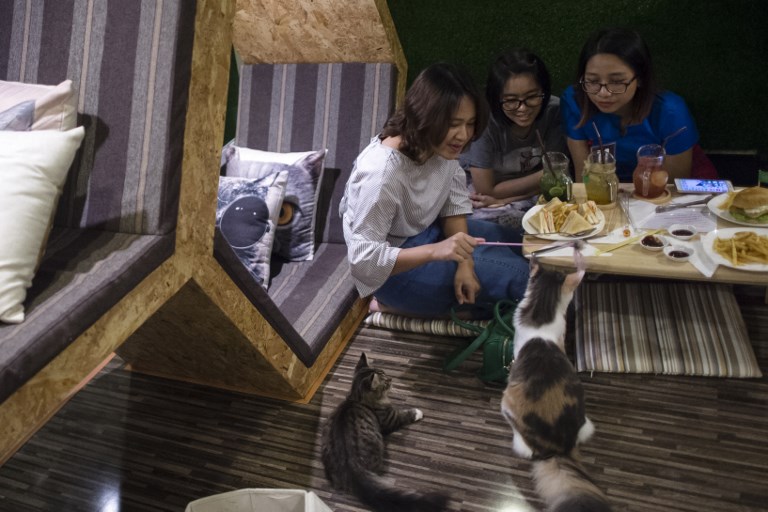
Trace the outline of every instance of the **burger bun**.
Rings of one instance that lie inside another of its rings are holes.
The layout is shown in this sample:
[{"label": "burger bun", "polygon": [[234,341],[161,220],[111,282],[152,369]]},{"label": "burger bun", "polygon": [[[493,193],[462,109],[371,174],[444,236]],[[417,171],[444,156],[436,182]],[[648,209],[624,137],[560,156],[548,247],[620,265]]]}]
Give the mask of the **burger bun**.
[{"label": "burger bun", "polygon": [[733,198],[729,211],[734,218],[740,220],[758,223],[768,223],[768,189],[760,187],[751,187],[740,191]]}]

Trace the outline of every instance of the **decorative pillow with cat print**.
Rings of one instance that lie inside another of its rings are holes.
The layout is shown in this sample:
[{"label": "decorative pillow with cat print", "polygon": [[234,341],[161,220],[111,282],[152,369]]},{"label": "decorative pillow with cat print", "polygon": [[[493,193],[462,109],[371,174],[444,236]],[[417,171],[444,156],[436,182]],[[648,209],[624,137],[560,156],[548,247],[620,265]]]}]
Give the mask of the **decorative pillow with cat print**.
[{"label": "decorative pillow with cat print", "polygon": [[228,177],[245,177],[257,179],[266,177],[278,172],[287,171],[288,179],[286,190],[279,216],[273,252],[288,261],[303,261],[313,259],[315,247],[315,227],[319,187],[326,150],[321,150],[299,153],[272,153],[237,147],[230,143],[225,146],[222,152],[222,166],[224,174]]},{"label": "decorative pillow with cat print", "polygon": [[285,193],[288,174],[286,170],[255,179],[223,176],[219,178],[218,200],[216,218],[216,225],[254,279],[267,290],[269,284],[271,255],[275,237],[278,218]]}]

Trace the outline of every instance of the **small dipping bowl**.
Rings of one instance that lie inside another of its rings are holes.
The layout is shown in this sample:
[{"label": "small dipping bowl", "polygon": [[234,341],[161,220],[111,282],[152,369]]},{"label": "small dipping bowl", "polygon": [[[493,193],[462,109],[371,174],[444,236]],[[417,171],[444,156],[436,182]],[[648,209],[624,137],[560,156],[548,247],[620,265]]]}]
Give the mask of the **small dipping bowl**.
[{"label": "small dipping bowl", "polygon": [[669,245],[663,248],[664,254],[671,260],[677,262],[683,262],[688,261],[690,257],[693,253],[693,249],[686,247],[678,245]]},{"label": "small dipping bowl", "polygon": [[665,237],[658,235],[644,235],[640,240],[640,244],[644,249],[655,252],[660,251],[666,247],[668,243]]},{"label": "small dipping bowl", "polygon": [[672,224],[668,229],[669,234],[674,237],[681,240],[689,240],[697,234],[697,230],[695,226],[683,224]]}]

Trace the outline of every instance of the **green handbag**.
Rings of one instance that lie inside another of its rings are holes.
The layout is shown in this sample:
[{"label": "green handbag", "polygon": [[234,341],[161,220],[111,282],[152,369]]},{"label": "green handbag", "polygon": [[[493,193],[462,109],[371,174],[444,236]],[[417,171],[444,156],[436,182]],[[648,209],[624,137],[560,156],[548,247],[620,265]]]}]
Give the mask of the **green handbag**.
[{"label": "green handbag", "polygon": [[492,319],[484,328],[459,320],[452,310],[451,314],[453,322],[466,329],[478,333],[477,337],[465,348],[452,353],[446,360],[444,366],[444,371],[450,371],[455,369],[473,353],[482,347],[483,353],[482,366],[476,375],[483,381],[489,383],[506,383],[510,366],[514,359],[514,347],[513,340],[514,336],[513,317],[517,305],[517,301],[507,300],[500,300],[494,306]]}]

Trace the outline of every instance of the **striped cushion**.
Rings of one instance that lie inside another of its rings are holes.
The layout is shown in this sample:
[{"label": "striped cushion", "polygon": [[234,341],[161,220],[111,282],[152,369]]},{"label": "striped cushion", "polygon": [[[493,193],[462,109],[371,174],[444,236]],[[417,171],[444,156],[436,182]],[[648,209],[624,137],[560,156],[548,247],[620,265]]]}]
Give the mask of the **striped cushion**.
[{"label": "striped cushion", "polygon": [[[365,325],[384,328],[394,330],[442,336],[467,337],[475,337],[479,334],[459,326],[451,320],[447,319],[422,319],[387,313],[376,312],[368,315],[363,322]],[[489,320],[474,320],[465,322],[482,327],[488,324]]]},{"label": "striped cushion", "polygon": [[337,327],[354,303],[358,296],[349,276],[349,268],[346,258],[346,247],[342,244],[320,244],[313,260],[285,263],[282,268],[273,266],[272,271],[273,278],[268,293],[252,279],[220,232],[217,229],[213,254],[231,278],[303,363],[308,367],[312,366]]},{"label": "striped cushion", "polygon": [[396,65],[382,63],[335,63],[331,64],[263,64],[243,66],[241,70],[236,141],[237,146],[276,152],[302,151],[328,149],[324,166],[341,170],[330,199],[328,222],[318,221],[324,225],[321,241],[340,243],[344,242],[338,206],[353,163],[358,154],[380,130],[393,108],[396,88]]},{"label": "striped cushion", "polygon": [[732,377],[761,377],[761,373],[749,340],[747,330],[731,287],[727,285],[688,283],[608,282],[584,282],[578,290],[575,302],[575,340],[577,367],[579,371],[619,372]]},{"label": "striped cushion", "polygon": [[162,234],[170,232],[175,225],[178,202],[181,155],[191,57],[191,39],[195,13],[194,3],[171,0],[152,2],[67,1],[59,0],[29,2],[8,0],[0,3],[0,79],[31,83],[56,84],[68,78],[79,93],[80,124],[86,127],[86,136],[59,205],[56,224],[74,227],[97,227],[128,233]]},{"label": "striped cushion", "polygon": [[54,228],[49,238],[45,260],[27,294],[25,322],[16,325],[0,324],[0,403],[63,350],[78,335],[84,331],[173,252],[174,235],[158,236],[114,233],[100,230],[86,230],[74,228]]}]

